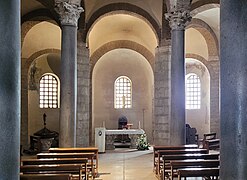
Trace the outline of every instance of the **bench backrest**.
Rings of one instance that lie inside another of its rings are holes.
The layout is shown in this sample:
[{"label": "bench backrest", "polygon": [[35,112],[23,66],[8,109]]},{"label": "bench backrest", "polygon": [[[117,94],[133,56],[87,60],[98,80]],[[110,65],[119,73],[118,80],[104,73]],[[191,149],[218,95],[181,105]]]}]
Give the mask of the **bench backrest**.
[{"label": "bench backrest", "polygon": [[156,168],[156,173],[159,174],[161,173],[161,163],[162,159],[161,159],[163,155],[172,155],[187,154],[207,154],[208,152],[208,150],[206,149],[184,149],[180,150],[158,150],[157,152],[158,154],[157,163],[155,164]]},{"label": "bench backrest", "polygon": [[44,158],[42,159],[47,158],[85,158],[92,159],[94,157],[94,153],[39,153],[38,155],[37,153],[37,158],[39,159]]},{"label": "bench backrest", "polygon": [[45,159],[25,159],[21,160],[21,164],[24,165],[34,165],[51,164],[81,164],[86,165],[88,163],[88,159],[86,158],[49,158]]},{"label": "bench backrest", "polygon": [[219,175],[219,168],[187,168],[183,169],[178,169],[178,180],[182,180],[183,177],[210,177],[208,176],[218,177]]},{"label": "bench backrest", "polygon": [[50,165],[28,165],[20,166],[20,172],[24,174],[45,174],[49,173],[58,174],[78,174],[79,176],[79,180],[81,180],[83,173],[87,178],[87,173],[85,167],[84,165],[84,167],[80,164],[52,164]]},{"label": "bench backrest", "polygon": [[98,148],[94,147],[85,147],[83,148],[49,148],[49,152],[52,153],[84,153],[91,152],[98,153]]},{"label": "bench backrest", "polygon": [[70,174],[21,174],[20,176],[20,180],[72,180],[72,175]]},{"label": "bench backrest", "polygon": [[207,140],[216,139],[216,133],[206,133],[208,134],[204,134],[204,136],[203,140]]},{"label": "bench backrest", "polygon": [[178,169],[185,168],[218,168],[220,164],[219,160],[182,160],[178,161],[170,161],[171,171],[171,180],[173,180],[175,175],[175,173]]}]

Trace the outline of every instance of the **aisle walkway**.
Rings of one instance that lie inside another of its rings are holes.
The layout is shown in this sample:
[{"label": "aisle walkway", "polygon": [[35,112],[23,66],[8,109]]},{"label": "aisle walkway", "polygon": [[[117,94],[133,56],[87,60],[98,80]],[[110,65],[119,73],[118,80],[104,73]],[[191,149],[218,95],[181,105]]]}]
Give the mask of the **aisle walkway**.
[{"label": "aisle walkway", "polygon": [[152,170],[153,170],[153,151],[151,150],[143,151],[139,151],[131,149],[123,148],[118,148],[112,151],[107,151],[106,153],[102,154],[99,155],[99,169],[100,177],[97,179],[108,180],[157,180]]}]

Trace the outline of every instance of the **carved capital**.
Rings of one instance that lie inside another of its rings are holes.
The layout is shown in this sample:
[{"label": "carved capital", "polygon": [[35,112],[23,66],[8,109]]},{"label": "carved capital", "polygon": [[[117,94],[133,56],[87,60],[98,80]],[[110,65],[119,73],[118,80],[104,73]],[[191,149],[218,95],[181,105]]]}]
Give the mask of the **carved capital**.
[{"label": "carved capital", "polygon": [[191,20],[191,16],[189,11],[187,10],[183,10],[185,11],[176,11],[168,13],[165,14],[166,19],[169,21],[169,24],[172,30],[184,30],[188,22]]},{"label": "carved capital", "polygon": [[62,25],[68,25],[77,26],[79,17],[80,17],[80,13],[84,11],[82,7],[81,8],[79,4],[73,4],[68,2],[64,2],[59,1],[55,2],[55,11],[59,14],[60,18],[60,21]]}]

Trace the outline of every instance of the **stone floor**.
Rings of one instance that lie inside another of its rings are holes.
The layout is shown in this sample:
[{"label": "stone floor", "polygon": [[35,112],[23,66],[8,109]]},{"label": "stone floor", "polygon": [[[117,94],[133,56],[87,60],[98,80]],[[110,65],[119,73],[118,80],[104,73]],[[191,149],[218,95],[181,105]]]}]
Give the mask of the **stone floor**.
[{"label": "stone floor", "polygon": [[[158,179],[153,171],[153,151],[151,147],[150,150],[142,151],[138,151],[134,149],[122,148],[117,148],[117,149],[110,151],[106,151],[106,153],[100,154],[99,157],[99,172],[100,176],[95,179],[100,180],[158,180]],[[202,180],[202,178],[186,178],[189,180]]]},{"label": "stone floor", "polygon": [[153,152],[151,149],[146,151],[138,151],[134,149],[122,148],[118,148],[116,149],[111,151],[107,151],[107,152],[99,155],[99,172],[100,176],[96,179],[111,180],[157,180],[156,176],[155,175],[152,170],[153,166]]}]

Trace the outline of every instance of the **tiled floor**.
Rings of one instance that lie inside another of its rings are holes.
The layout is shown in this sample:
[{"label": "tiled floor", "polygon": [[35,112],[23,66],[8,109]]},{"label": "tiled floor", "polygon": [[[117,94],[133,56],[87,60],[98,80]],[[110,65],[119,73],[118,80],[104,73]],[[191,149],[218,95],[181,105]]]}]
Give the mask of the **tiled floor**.
[{"label": "tiled floor", "polygon": [[[107,152],[99,155],[99,172],[100,176],[96,179],[99,180],[158,180],[158,179],[153,171],[153,151],[151,147],[150,150],[142,151],[138,151],[134,149],[122,148],[118,148],[116,149],[111,151],[107,151]],[[189,180],[202,180],[202,178],[186,178]]]},{"label": "tiled floor", "polygon": [[140,151],[135,150],[126,148],[118,148],[112,151],[107,151],[106,153],[102,154],[99,155],[99,172],[100,174],[99,179],[108,180],[157,180],[152,170],[153,170],[153,152],[152,150]]}]

